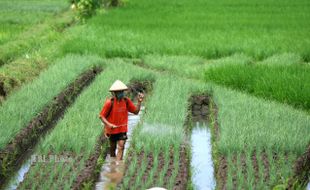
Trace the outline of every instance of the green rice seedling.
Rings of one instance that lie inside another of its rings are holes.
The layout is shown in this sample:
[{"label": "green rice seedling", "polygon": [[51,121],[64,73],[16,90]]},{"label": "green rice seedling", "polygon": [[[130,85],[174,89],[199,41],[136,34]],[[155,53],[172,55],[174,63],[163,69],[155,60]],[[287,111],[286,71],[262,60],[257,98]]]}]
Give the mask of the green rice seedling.
[{"label": "green rice seedling", "polygon": [[305,60],[309,60],[309,25],[308,21],[310,11],[306,0],[298,0],[298,2],[257,0],[245,2],[241,0],[236,0],[233,5],[228,0],[213,2],[199,0],[194,3],[186,0],[174,1],[168,1],[160,0],[155,2],[144,0],[132,0],[128,5],[101,13],[90,19],[87,26],[82,26],[71,31],[72,39],[68,40],[62,48],[64,52],[84,53],[91,52],[108,57],[140,57],[147,54],[174,55],[191,55],[209,58],[217,58],[243,52],[257,59],[262,59],[277,53],[290,52],[300,54]]},{"label": "green rice seedling", "polygon": [[0,45],[7,43],[7,42],[15,39],[24,31],[36,24],[41,22],[47,18],[52,16],[64,10],[68,6],[67,2],[59,0],[55,1],[47,0],[37,1],[13,0],[4,0],[0,2],[0,7],[2,11],[0,13],[0,21],[1,25],[0,30]]},{"label": "green rice seedling", "polygon": [[141,165],[139,165],[139,170],[137,171],[139,171],[136,176],[135,181],[133,188],[136,189],[138,189],[142,183],[142,178],[147,167],[147,154],[144,154],[144,157],[142,159]]},{"label": "green rice seedling", "polygon": [[134,155],[130,163],[125,163],[128,164],[128,168],[126,174],[123,179],[122,187],[120,188],[124,189],[128,188],[130,184],[129,185],[132,176],[134,176],[136,171],[138,159],[137,161],[137,157],[138,158],[137,154],[134,153]]},{"label": "green rice seedling", "polygon": [[129,167],[128,171],[129,171],[128,174],[129,172],[129,176],[130,176],[134,175],[137,164],[137,156],[134,156],[132,161],[129,163],[128,162],[129,166]]},{"label": "green rice seedling", "polygon": [[[52,101],[52,98],[65,89],[65,87],[75,79],[83,72],[100,62],[101,58],[94,56],[88,56],[84,57],[73,55],[68,55],[64,59],[58,60],[56,64],[41,74],[38,79],[29,84],[24,86],[17,92],[9,97],[0,107],[0,135],[0,149],[2,149],[22,128],[26,126],[31,119],[42,110],[42,108]],[[53,86],[48,85],[53,80]]]},{"label": "green rice seedling", "polygon": [[73,163],[68,163],[70,167],[64,167],[64,164],[60,164],[58,165],[63,167],[62,170],[63,171],[58,172],[59,176],[57,180],[58,181],[54,181],[53,186],[53,188],[57,188],[57,184],[60,184],[64,177],[70,173],[70,169],[73,167]]},{"label": "green rice seedling", "polygon": [[203,72],[200,72],[204,69],[205,65],[205,61],[202,58],[193,56],[167,56],[151,55],[147,55],[142,58],[142,64],[148,67],[159,70],[163,71],[167,71],[172,73],[174,74],[178,74],[183,77],[186,77],[199,79],[203,79]]},{"label": "green rice seedling", "polygon": [[244,173],[243,175],[242,167],[242,163],[241,159],[242,153],[237,153],[236,161],[236,165],[238,169],[236,171],[236,175],[238,186],[238,187],[242,188],[246,188],[244,186],[244,180],[248,177],[246,173],[246,177]]},{"label": "green rice seedling", "polygon": [[256,156],[258,164],[259,176],[258,174],[259,178],[258,181],[257,188],[262,189],[262,188],[265,189],[269,187],[264,183],[264,177],[265,179],[264,175],[265,171],[264,173],[264,168],[262,156],[263,152],[263,151],[259,149],[257,150],[256,151]]},{"label": "green rice seedling", "polygon": [[236,169],[232,160],[233,158],[232,159],[232,154],[228,154],[227,158],[227,162],[228,166],[226,167],[228,167],[227,172],[227,176],[226,183],[227,189],[233,189],[234,187],[233,180],[233,176],[236,170]]},{"label": "green rice seedling", "polygon": [[304,134],[310,134],[310,129],[308,123],[310,122],[310,118],[307,113],[292,108],[288,106],[273,102],[262,100],[236,91],[214,86],[213,91],[213,96],[218,108],[218,114],[220,129],[220,135],[221,137],[218,143],[218,148],[220,153],[226,155],[230,151],[234,152],[244,150],[244,147],[247,146],[247,150],[255,148],[264,149],[272,149],[276,151],[287,151],[301,154],[307,146],[310,137],[305,136]]},{"label": "green rice seedling", "polygon": [[[18,1],[19,0],[9,1],[5,0],[4,2],[0,2],[0,8],[4,10],[0,14],[1,18],[0,23],[4,23],[6,32],[10,32],[11,40],[5,40],[5,43],[1,44],[1,34],[0,37],[0,65],[13,61],[16,57],[24,55],[27,58],[30,52],[41,48],[43,44],[47,44],[61,37],[60,30],[62,30],[73,21],[73,14],[69,11],[63,12],[68,6],[67,2],[55,1],[24,1],[26,0]],[[3,31],[1,26],[0,31],[0,35]],[[21,30],[14,30],[18,28]]]},{"label": "green rice seedling", "polygon": [[300,64],[283,65],[277,64],[256,64],[248,65],[233,64],[229,65],[226,65],[222,67],[218,67],[206,70],[205,79],[208,81],[212,81],[218,84],[224,85],[232,88],[248,92],[256,96],[278,101],[282,103],[286,103],[295,107],[307,110],[310,108],[310,101],[309,103],[310,95],[310,68],[308,65]]},{"label": "green rice seedling", "polygon": [[175,184],[175,180],[177,176],[178,172],[177,174],[177,170],[174,170],[174,171],[170,179],[169,180],[167,188],[169,189],[173,189],[173,188]]},{"label": "green rice seedling", "polygon": [[146,188],[144,189],[151,187],[151,185],[152,185],[154,181],[154,177],[155,173],[157,170],[159,166],[158,163],[159,165],[158,160],[159,154],[155,153],[151,153],[153,157],[153,166],[151,170],[149,171],[149,175],[147,179],[147,180],[142,188]]},{"label": "green rice seedling", "polygon": [[[175,152],[173,155],[173,165],[174,169],[172,173],[172,175],[169,180],[168,183],[168,189],[173,189],[173,187],[174,187],[177,175],[178,175],[179,169],[180,154],[177,152]],[[177,151],[181,149],[180,148],[178,145],[175,148],[174,146],[174,150]]]},{"label": "green rice seedling", "polygon": [[292,53],[284,53],[282,54],[277,54],[267,58],[257,63],[257,64],[270,65],[288,65],[286,66],[297,64],[304,64],[302,59],[300,55]]},{"label": "green rice seedling", "polygon": [[273,186],[277,183],[277,171],[276,169],[277,165],[277,161],[275,160],[273,156],[274,156],[272,150],[267,150],[267,154],[269,165],[270,166],[269,169],[269,180],[268,185]]},{"label": "green rice seedling", "polygon": [[253,167],[252,158],[253,149],[249,149],[251,150],[247,150],[245,154],[246,160],[247,175],[247,179],[245,183],[245,187],[248,188],[252,188],[253,190],[255,180],[255,176],[254,172],[255,172]]},{"label": "green rice seedling", "polygon": [[122,180],[122,184],[123,184],[121,187],[122,190],[125,190],[125,187],[129,187],[129,184],[130,178],[126,177]]}]

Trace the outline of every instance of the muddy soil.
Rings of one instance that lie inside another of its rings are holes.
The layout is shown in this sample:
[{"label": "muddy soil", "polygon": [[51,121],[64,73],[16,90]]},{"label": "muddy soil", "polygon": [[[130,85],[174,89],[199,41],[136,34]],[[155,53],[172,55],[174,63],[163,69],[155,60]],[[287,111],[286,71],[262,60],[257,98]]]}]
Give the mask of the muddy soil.
[{"label": "muddy soil", "polygon": [[261,158],[263,162],[264,170],[264,182],[267,183],[269,179],[270,175],[269,177],[270,174],[269,173],[270,167],[269,169],[270,165],[269,167],[269,162],[267,154],[264,150],[261,155]]},{"label": "muddy soil", "polygon": [[209,107],[210,101],[210,97],[207,95],[203,94],[203,95],[192,96],[190,99],[190,104],[191,102],[190,108],[191,114],[191,118],[193,122],[208,121],[210,113]]},{"label": "muddy soil", "polygon": [[4,82],[0,81],[0,96],[5,97],[6,95],[6,93],[4,87]]},{"label": "muddy soil", "polygon": [[219,160],[219,164],[216,172],[217,184],[218,189],[225,190],[227,189],[226,184],[227,177],[228,165],[226,157],[222,156],[220,156]]},{"label": "muddy soil", "polygon": [[287,189],[295,189],[294,184],[297,180],[298,182],[298,184],[303,185],[301,186],[306,187],[309,181],[310,177],[310,146],[308,146],[307,151],[301,156],[297,159],[294,165],[294,174],[289,180]]},{"label": "muddy soil", "polygon": [[184,146],[182,146],[180,150],[180,156],[179,167],[178,171],[179,171],[175,181],[174,188],[172,189],[177,190],[181,190],[186,189],[189,176],[189,170],[190,172],[189,164],[190,166],[189,159],[189,155],[187,154],[186,147]]},{"label": "muddy soil", "polygon": [[59,95],[55,97],[51,103],[45,107],[43,109],[36,117],[31,120],[27,126],[22,129],[6,147],[2,150],[0,150],[0,165],[2,166],[0,169],[0,184],[3,184],[10,175],[22,162],[25,158],[28,150],[31,150],[38,141],[40,136],[44,135],[47,131],[55,126],[57,122],[63,115],[67,107],[71,105],[75,99],[87,85],[89,85],[96,75],[102,71],[102,69],[98,67],[95,67],[90,70],[84,72],[72,83],[63,91]]}]

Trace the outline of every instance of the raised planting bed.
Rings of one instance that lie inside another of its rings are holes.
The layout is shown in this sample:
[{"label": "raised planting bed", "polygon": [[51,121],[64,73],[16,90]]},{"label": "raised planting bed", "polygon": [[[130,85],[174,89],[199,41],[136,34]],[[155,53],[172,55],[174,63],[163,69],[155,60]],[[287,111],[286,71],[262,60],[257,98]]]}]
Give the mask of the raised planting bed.
[{"label": "raised planting bed", "polygon": [[2,185],[5,179],[10,175],[17,166],[19,162],[21,162],[26,154],[39,140],[45,132],[55,126],[56,122],[64,115],[66,108],[73,103],[75,99],[86,86],[89,85],[96,75],[103,70],[99,67],[95,67],[90,70],[84,72],[72,83],[64,90],[60,94],[56,96],[50,104],[43,108],[43,110],[34,118],[30,121],[28,125],[21,130],[9,143],[5,148],[0,151],[0,163],[1,167],[0,174],[0,181]]},{"label": "raised planting bed", "polygon": [[[216,170],[217,185],[217,189],[236,189],[240,188],[249,189],[271,189],[280,184],[286,186],[287,181],[293,172],[293,164],[299,154],[298,148],[302,147],[295,142],[304,143],[291,137],[300,133],[293,133],[289,136],[286,130],[292,130],[292,126],[298,127],[302,130],[306,130],[304,127],[306,122],[309,118],[301,112],[294,110],[289,107],[267,102],[235,92],[216,88],[214,95],[217,102],[217,107],[212,100],[211,104],[213,108],[210,111],[212,132],[214,137],[213,144],[214,158]],[[276,118],[268,119],[273,115],[277,114]],[[268,116],[262,113],[268,110]],[[254,131],[248,130],[260,126]],[[266,142],[273,142],[270,147]],[[287,146],[284,146],[283,142],[286,141]],[[299,118],[299,122],[293,119]],[[278,130],[272,130],[279,126]],[[259,136],[261,140],[256,139]],[[278,140],[274,140],[277,136]],[[260,120],[260,123],[255,122]],[[284,134],[286,139],[284,140]]]},{"label": "raised planting bed", "polygon": [[176,149],[172,146],[169,151],[163,150],[158,154],[156,153],[148,152],[140,151],[142,152],[134,151],[133,147],[126,158],[126,162],[125,173],[126,179],[121,182],[118,186],[119,189],[144,189],[152,187],[159,186],[159,184],[164,187],[170,187],[170,189],[181,190],[186,189],[188,181],[189,173],[189,164],[188,153],[185,146],[181,146],[180,149]]},{"label": "raised planting bed", "polygon": [[25,85],[19,90],[7,98],[0,107],[0,150],[3,150],[6,145],[19,133],[21,129],[27,126],[34,117],[40,112],[59,94],[82,73],[94,66],[103,61],[99,57],[93,56],[89,56],[67,55],[67,56],[56,61],[54,65],[49,67],[48,69],[41,73],[39,77],[31,82]]}]

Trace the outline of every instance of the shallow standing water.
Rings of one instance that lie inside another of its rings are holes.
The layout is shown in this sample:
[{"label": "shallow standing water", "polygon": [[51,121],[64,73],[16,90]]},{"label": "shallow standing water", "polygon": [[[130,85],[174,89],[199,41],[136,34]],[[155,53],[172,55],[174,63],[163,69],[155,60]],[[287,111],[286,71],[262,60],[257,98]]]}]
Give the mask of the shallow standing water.
[{"label": "shallow standing water", "polygon": [[192,181],[194,185],[196,190],[211,190],[215,189],[216,183],[214,175],[214,167],[212,159],[212,154],[211,135],[210,130],[207,126],[207,124],[203,123],[196,122],[191,135],[192,156],[191,161],[191,166],[193,169]]},{"label": "shallow standing water", "polygon": [[18,171],[12,178],[9,182],[7,187],[4,189],[9,190],[13,190],[17,189],[18,186],[20,182],[22,182],[24,178],[24,175],[29,171],[31,164],[31,159],[28,159],[21,167]]},{"label": "shallow standing water", "polygon": [[[124,170],[125,166],[124,165],[124,161],[118,161],[114,158],[111,158],[109,154],[108,154],[102,167],[101,170],[98,181],[96,183],[96,190],[108,190],[116,188],[117,184],[121,182],[122,179],[124,174]],[[131,139],[131,135],[134,127],[137,125],[140,120],[141,113],[144,108],[142,106],[139,115],[134,115],[130,113],[129,112],[128,121],[128,130],[127,134],[128,138],[125,145],[124,155],[126,154],[128,147],[129,149]]]}]

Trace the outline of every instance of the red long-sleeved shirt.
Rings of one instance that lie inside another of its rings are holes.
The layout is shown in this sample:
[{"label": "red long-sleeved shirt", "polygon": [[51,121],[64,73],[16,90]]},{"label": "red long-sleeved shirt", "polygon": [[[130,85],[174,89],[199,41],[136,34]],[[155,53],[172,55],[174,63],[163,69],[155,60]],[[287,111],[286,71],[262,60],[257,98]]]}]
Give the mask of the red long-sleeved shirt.
[{"label": "red long-sleeved shirt", "polygon": [[[126,106],[126,101],[124,98],[119,101],[115,98],[113,100],[113,107],[111,108],[112,102],[111,99],[107,99],[104,104],[100,114],[101,117],[105,117],[108,121],[109,122],[117,126],[118,127],[113,129],[109,127],[105,127],[106,133],[109,134],[115,134],[120,133],[127,132],[128,128],[127,129],[128,119],[128,112],[134,113],[135,112],[137,108],[129,98],[127,98],[127,104]],[[110,113],[107,117],[107,113],[108,114],[110,109],[111,109]]]}]

